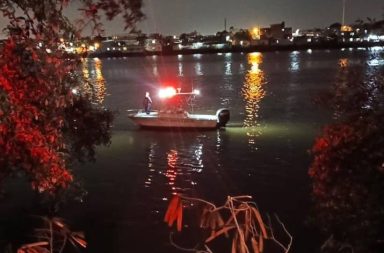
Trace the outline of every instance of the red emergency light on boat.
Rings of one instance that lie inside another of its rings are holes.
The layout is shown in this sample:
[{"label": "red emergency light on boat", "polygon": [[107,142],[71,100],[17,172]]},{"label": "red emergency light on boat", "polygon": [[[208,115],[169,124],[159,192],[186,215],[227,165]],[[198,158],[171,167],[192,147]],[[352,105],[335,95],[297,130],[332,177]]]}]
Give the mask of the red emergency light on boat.
[{"label": "red emergency light on boat", "polygon": [[160,98],[170,98],[176,95],[177,92],[175,88],[171,87],[166,87],[168,88],[160,89],[158,94]]},{"label": "red emergency light on boat", "polygon": [[200,91],[196,89],[191,92],[181,92],[181,90],[180,88],[176,89],[172,87],[167,87],[163,89],[160,89],[158,94],[160,98],[165,99],[167,98],[171,98],[176,95],[200,95]]}]

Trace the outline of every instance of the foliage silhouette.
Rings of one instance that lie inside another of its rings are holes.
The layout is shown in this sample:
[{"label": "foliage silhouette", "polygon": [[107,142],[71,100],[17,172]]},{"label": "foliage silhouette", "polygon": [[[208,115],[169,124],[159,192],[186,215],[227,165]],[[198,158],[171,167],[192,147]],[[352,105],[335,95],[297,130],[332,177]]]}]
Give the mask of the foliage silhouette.
[{"label": "foliage silhouette", "polygon": [[[384,69],[382,65],[374,66],[368,64],[362,65],[350,65],[346,59],[342,59],[334,91],[328,102],[333,107],[335,119],[334,123],[325,127],[322,134],[316,141],[312,149],[314,159],[309,171],[309,174],[313,181],[313,192],[318,222],[330,237],[322,248],[326,252],[337,252],[342,249],[348,252],[381,252],[384,248],[383,239],[384,215],[384,79]],[[367,62],[382,61],[382,55],[376,55]]]},{"label": "foliage silhouette", "polygon": [[111,112],[107,111],[100,105],[95,105],[81,90],[82,85],[89,81],[79,75],[80,58],[77,54],[69,57],[65,51],[65,40],[71,39],[75,44],[82,30],[89,26],[96,34],[102,34],[103,30],[100,20],[103,12],[109,20],[119,15],[125,20],[126,28],[130,28],[139,20],[143,18],[141,0],[82,0],[83,7],[79,11],[81,18],[74,24],[63,14],[70,3],[76,1],[62,0],[29,1],[1,0],[0,11],[9,21],[7,29],[8,35],[0,53],[0,184],[8,177],[22,173],[30,180],[32,188],[38,191],[53,194],[68,187],[73,181],[70,163],[77,159],[81,161],[93,159],[95,146],[108,144],[110,140],[111,123],[113,118]]}]

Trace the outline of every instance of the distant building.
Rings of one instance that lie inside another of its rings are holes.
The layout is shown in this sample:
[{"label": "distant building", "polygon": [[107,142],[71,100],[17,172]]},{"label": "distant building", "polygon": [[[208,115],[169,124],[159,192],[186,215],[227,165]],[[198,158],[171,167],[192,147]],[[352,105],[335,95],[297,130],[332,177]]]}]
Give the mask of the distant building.
[{"label": "distant building", "polygon": [[273,24],[268,28],[261,28],[260,31],[260,40],[267,41],[271,44],[292,44],[292,28],[290,27],[285,27],[285,22],[284,22],[277,24]]},{"label": "distant building", "polygon": [[297,30],[293,35],[293,43],[296,45],[315,44],[316,44],[320,43],[324,41],[325,35],[324,30],[317,28],[313,29],[301,30]]},{"label": "distant building", "polygon": [[138,41],[126,40],[107,40],[101,42],[99,47],[96,51],[96,52],[103,53],[107,52],[114,53],[112,52],[131,53],[140,53],[144,52],[144,48]]},{"label": "distant building", "polygon": [[106,53],[104,52],[113,53],[119,52],[124,53],[144,53],[144,42],[146,37],[144,33],[138,32],[133,33],[129,33],[125,34],[115,35],[111,37],[107,37],[107,39],[102,41],[98,43],[98,47],[95,52],[100,53]]},{"label": "distant building", "polygon": [[248,47],[251,45],[252,37],[252,36],[249,30],[245,29],[239,29],[232,37],[232,46],[239,47]]},{"label": "distant building", "polygon": [[145,51],[150,52],[161,52],[162,50],[162,43],[161,39],[155,38],[146,38],[144,42],[144,47]]},{"label": "distant building", "polygon": [[205,48],[218,49],[229,48],[230,46],[230,42],[226,40],[226,35],[224,36],[221,34],[218,35],[212,35],[204,36],[202,39],[202,47]]},{"label": "distant building", "polygon": [[371,33],[371,38],[377,41],[384,41],[384,20],[383,20],[375,22],[372,26]]}]

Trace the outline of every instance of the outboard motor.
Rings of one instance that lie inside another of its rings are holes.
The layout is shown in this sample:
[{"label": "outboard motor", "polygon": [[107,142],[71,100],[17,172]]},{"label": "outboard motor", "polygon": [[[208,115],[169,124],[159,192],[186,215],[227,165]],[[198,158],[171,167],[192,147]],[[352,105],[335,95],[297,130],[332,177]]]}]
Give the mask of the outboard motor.
[{"label": "outboard motor", "polygon": [[219,109],[216,114],[217,120],[217,126],[218,128],[223,127],[225,127],[226,123],[230,120],[230,113],[229,109],[223,108],[221,109]]}]

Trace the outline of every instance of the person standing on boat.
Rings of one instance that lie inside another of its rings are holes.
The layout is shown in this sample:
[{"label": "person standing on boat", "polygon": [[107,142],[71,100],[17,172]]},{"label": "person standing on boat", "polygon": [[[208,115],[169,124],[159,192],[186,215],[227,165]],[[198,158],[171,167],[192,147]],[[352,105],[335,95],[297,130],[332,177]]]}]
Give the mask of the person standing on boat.
[{"label": "person standing on boat", "polygon": [[144,111],[145,109],[146,114],[150,114],[151,107],[152,101],[149,95],[149,92],[146,92],[145,97],[143,102],[144,106]]}]

